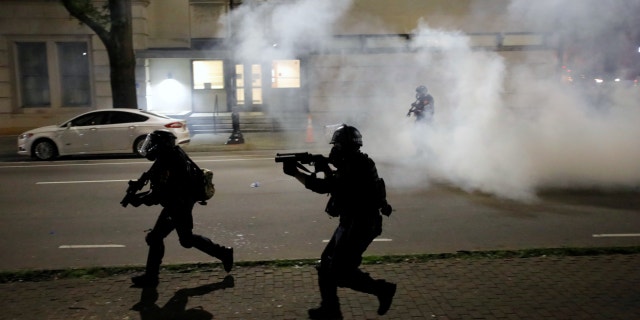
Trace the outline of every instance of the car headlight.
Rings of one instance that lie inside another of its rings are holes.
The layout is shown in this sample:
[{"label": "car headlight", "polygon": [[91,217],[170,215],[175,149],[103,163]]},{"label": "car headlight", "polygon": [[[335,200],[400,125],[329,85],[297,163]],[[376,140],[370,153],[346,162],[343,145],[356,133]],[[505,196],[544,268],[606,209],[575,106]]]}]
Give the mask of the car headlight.
[{"label": "car headlight", "polygon": [[30,138],[35,134],[32,133],[24,133],[20,135],[19,138],[20,139],[22,140]]}]

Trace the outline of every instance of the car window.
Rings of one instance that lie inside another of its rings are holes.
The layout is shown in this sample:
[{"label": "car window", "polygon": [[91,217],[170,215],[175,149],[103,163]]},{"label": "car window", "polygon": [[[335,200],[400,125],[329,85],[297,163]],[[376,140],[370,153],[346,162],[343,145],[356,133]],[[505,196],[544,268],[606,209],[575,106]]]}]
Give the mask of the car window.
[{"label": "car window", "polygon": [[159,117],[165,119],[170,119],[170,117],[163,115],[148,111],[144,110],[140,110],[141,112],[152,115],[152,116]]},{"label": "car window", "polygon": [[83,126],[98,125],[106,123],[106,112],[97,112],[93,113],[87,114],[77,117],[71,121],[72,126]]},{"label": "car window", "polygon": [[147,120],[148,118],[146,116],[128,112],[112,111],[114,112],[110,112],[109,122],[107,123],[111,124],[130,123],[143,122]]}]

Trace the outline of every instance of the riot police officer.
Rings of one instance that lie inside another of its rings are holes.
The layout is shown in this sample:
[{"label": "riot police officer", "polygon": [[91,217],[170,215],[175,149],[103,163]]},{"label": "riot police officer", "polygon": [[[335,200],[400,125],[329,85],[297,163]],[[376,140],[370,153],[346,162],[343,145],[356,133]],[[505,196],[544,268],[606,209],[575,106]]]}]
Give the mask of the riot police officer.
[{"label": "riot police officer", "polygon": [[327,161],[335,167],[335,172],[327,165],[323,167],[324,177],[320,178],[313,174],[307,174],[299,170],[296,162],[283,162],[283,173],[293,176],[307,188],[317,193],[330,194],[331,196],[325,211],[330,215],[339,218],[340,222],[331,239],[322,253],[320,262],[317,267],[319,288],[322,302],[319,307],[308,310],[311,319],[341,318],[341,311],[336,288],[343,287],[375,295],[379,301],[378,314],[383,315],[389,310],[397,285],[381,280],[375,280],[366,273],[359,269],[363,254],[374,238],[381,234],[382,224],[381,207],[388,216],[391,208],[386,202],[385,195],[380,192],[381,183],[374,161],[361,151],[362,137],[360,133],[355,127],[343,125],[335,131],[330,142],[333,146]]},{"label": "riot police officer", "polygon": [[434,111],[434,101],[433,97],[429,94],[427,89],[425,85],[421,85],[416,88],[416,101],[411,104],[411,107],[407,114],[407,118],[413,113],[416,117],[416,122],[420,122],[423,121],[429,123],[433,119]]},{"label": "riot police officer", "polygon": [[146,192],[138,193],[136,199],[130,203],[136,207],[142,204],[150,206],[160,204],[163,208],[152,230],[145,236],[149,249],[145,273],[132,278],[133,286],[144,287],[156,287],[159,280],[159,270],[165,250],[164,239],[175,229],[178,235],[180,244],[185,248],[195,248],[222,261],[225,271],[229,272],[233,265],[233,249],[213,243],[208,237],[192,233],[193,223],[192,210],[196,201],[190,187],[188,155],[179,146],[175,145],[176,137],[173,133],[167,130],[156,130],[148,135],[139,152],[153,163],[148,173],[151,188]]}]

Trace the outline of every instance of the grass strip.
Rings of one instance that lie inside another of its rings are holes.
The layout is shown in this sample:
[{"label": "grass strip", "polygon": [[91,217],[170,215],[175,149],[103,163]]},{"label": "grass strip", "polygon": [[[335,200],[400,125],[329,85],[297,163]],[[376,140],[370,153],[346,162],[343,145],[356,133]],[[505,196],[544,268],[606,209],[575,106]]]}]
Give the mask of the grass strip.
[{"label": "grass strip", "polygon": [[[580,248],[574,247],[552,248],[539,248],[512,250],[464,251],[449,253],[419,254],[376,256],[363,256],[363,264],[414,263],[418,263],[443,259],[515,259],[550,256],[589,256],[623,254],[640,254],[640,246],[632,246],[630,247],[596,247]],[[145,267],[139,266],[115,266],[113,267],[97,267],[50,270],[34,270],[0,271],[0,283],[49,281],[74,278],[89,279],[101,278],[126,274],[142,273]],[[241,261],[235,263],[235,268],[250,267],[297,267],[312,266],[317,263],[318,259],[292,259],[288,260]],[[194,263],[190,264],[163,265],[163,272],[178,273],[205,272],[222,268],[221,263]]]}]

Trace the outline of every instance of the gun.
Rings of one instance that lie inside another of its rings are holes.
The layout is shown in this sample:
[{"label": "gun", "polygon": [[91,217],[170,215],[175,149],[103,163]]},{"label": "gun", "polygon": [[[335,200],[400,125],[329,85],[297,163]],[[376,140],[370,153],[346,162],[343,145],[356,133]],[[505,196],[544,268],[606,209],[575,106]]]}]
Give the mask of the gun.
[{"label": "gun", "polygon": [[308,152],[303,152],[301,153],[277,153],[275,159],[276,163],[282,162],[286,162],[295,161],[299,168],[300,168],[307,172],[312,173],[306,168],[300,164],[309,164],[314,166],[316,172],[329,169],[328,164],[328,159],[324,156],[320,154],[312,154]]},{"label": "gun", "polygon": [[144,187],[148,183],[149,177],[149,172],[145,172],[136,180],[128,180],[128,187],[126,191],[126,195],[125,196],[120,203],[125,208],[129,204],[136,199],[136,193]]},{"label": "gun", "polygon": [[412,103],[410,108],[406,115],[407,117],[411,116],[411,112],[412,113],[420,112],[422,110],[418,110],[418,105],[419,101],[417,101]]}]

